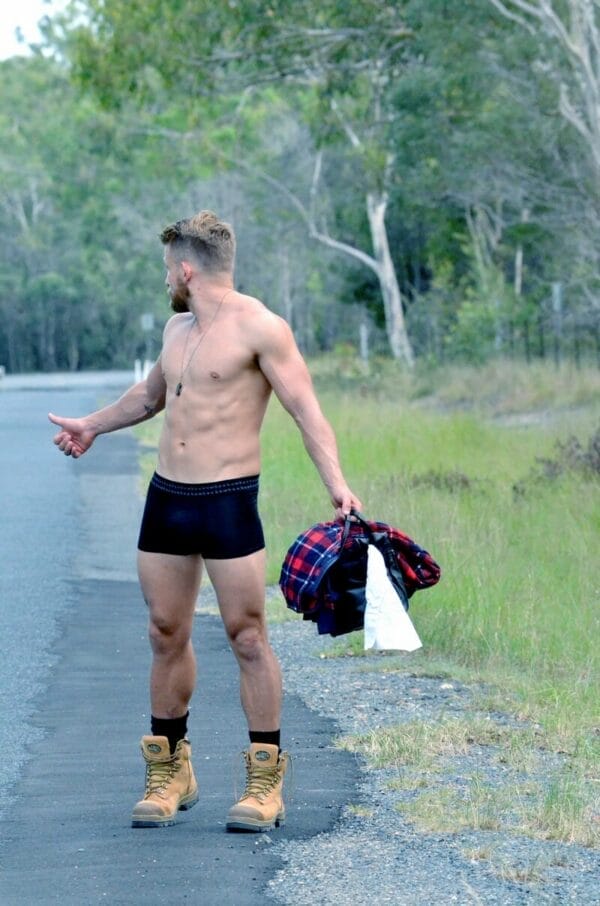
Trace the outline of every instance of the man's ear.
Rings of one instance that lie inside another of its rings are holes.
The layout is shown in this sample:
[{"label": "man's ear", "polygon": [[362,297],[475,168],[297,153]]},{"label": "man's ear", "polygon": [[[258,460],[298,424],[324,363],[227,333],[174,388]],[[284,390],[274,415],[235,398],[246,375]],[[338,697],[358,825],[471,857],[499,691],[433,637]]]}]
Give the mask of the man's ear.
[{"label": "man's ear", "polygon": [[184,279],[187,282],[189,282],[193,274],[193,267],[188,261],[184,260],[181,262],[181,266]]}]

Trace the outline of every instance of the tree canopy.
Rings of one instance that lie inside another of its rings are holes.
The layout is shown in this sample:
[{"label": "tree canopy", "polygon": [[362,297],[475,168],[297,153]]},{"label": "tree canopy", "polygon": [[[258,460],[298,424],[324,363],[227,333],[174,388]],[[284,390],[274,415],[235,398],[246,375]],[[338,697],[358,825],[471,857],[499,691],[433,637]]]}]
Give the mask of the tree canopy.
[{"label": "tree canopy", "polygon": [[[0,100],[1,217],[7,239],[0,255],[0,360],[11,370],[100,367],[128,363],[159,341],[160,328],[167,316],[157,235],[165,223],[207,206],[232,219],[239,235],[238,285],[286,316],[306,353],[359,342],[359,328],[370,331],[371,351],[390,354],[410,367],[420,358],[482,360],[494,354],[599,356],[598,254],[594,240],[599,210],[596,80],[596,7],[579,0],[560,5],[512,0],[429,0],[342,2],[231,0],[220,5],[200,0],[79,0],[45,23],[45,42],[30,58],[2,62],[5,89]],[[155,315],[154,335],[143,335],[139,321],[144,311]]]}]

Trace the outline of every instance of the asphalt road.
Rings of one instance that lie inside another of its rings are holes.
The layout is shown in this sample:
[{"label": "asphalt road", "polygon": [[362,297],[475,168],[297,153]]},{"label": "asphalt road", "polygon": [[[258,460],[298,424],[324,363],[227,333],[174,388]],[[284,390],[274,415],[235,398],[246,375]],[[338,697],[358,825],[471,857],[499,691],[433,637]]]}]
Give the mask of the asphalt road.
[{"label": "asphalt road", "polygon": [[101,438],[87,455],[76,462],[59,455],[51,443],[53,429],[45,419],[48,409],[65,414],[80,414],[115,396],[118,380],[108,387],[99,379],[71,389],[60,384],[46,390],[14,385],[0,389],[0,630],[3,643],[0,661],[0,903],[4,906],[56,903],[66,904],[191,903],[248,906],[265,902],[265,885],[281,865],[271,844],[282,839],[305,839],[330,829],[358,781],[353,757],[330,746],[333,726],[288,694],[284,703],[284,745],[293,754],[294,774],[286,827],[268,835],[226,834],[225,815],[234,798],[234,773],[242,784],[240,751],[248,742],[237,688],[237,669],[218,616],[199,615],[193,634],[199,661],[199,679],[189,724],[194,762],[201,790],[201,801],[172,828],[132,830],[129,823],[130,809],[143,790],[143,763],[138,749],[140,736],[148,731],[147,679],[149,664],[145,610],[135,577],[135,544],[142,503],[138,485],[135,440],[126,431]]}]

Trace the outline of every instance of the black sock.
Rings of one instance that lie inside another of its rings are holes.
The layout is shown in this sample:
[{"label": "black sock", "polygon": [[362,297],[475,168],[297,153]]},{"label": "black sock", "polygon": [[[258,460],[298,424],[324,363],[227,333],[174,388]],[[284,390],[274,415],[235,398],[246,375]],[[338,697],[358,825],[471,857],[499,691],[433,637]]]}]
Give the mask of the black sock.
[{"label": "black sock", "polygon": [[276,745],[281,752],[280,743],[281,730],[271,731],[254,731],[250,730],[249,733],[250,743],[261,743],[271,745]]},{"label": "black sock", "polygon": [[164,736],[168,738],[171,755],[174,753],[178,742],[185,737],[187,730],[187,720],[189,716],[189,710],[184,716],[170,719],[151,717],[151,733],[155,736]]}]

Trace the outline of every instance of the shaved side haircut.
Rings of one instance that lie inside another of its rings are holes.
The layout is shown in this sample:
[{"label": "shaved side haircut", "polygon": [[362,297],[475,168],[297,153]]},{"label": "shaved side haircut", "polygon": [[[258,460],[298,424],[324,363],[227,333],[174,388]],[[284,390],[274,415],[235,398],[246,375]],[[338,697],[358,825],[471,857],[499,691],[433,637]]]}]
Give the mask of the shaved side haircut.
[{"label": "shaved side haircut", "polygon": [[233,272],[236,244],[234,231],[230,224],[220,220],[213,211],[204,210],[189,218],[184,219],[166,227],[160,235],[161,242],[170,249],[180,261],[193,256],[203,270],[209,273],[220,272]]}]

